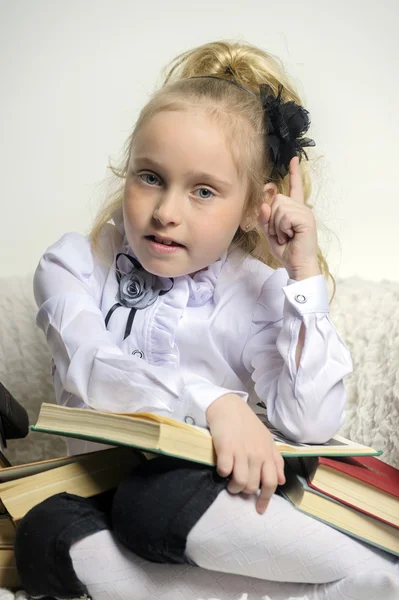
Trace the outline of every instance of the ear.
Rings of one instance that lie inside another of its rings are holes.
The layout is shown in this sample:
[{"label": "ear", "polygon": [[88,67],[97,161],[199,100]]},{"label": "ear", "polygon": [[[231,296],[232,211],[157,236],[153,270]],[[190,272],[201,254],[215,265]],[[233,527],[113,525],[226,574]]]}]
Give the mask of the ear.
[{"label": "ear", "polygon": [[265,202],[270,205],[272,204],[278,192],[277,187],[274,183],[270,182],[264,185],[264,202]]},{"label": "ear", "polygon": [[[241,229],[245,231],[247,230],[247,227],[254,228],[261,210],[261,206],[255,211],[252,211],[251,216],[247,213],[244,214],[240,224]],[[264,198],[263,203],[272,204],[278,192],[277,187],[273,182],[269,182],[264,185]]]}]

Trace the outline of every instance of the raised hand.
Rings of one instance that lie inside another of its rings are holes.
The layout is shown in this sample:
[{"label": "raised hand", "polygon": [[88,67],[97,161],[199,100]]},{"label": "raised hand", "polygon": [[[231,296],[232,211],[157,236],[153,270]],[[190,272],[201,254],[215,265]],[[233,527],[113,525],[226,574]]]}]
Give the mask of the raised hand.
[{"label": "raised hand", "polygon": [[289,197],[282,194],[273,194],[270,203],[266,202],[262,205],[258,218],[258,223],[268,240],[272,254],[287,270],[291,279],[304,279],[321,273],[318,263],[317,254],[317,232],[315,220],[311,209],[305,205],[304,193],[299,165],[299,159],[295,157],[290,161],[289,172],[290,184]]}]

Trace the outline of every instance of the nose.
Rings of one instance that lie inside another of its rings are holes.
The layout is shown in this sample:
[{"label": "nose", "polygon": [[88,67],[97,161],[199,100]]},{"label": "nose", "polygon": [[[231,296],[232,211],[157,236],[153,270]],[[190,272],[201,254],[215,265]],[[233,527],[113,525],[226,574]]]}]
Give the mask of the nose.
[{"label": "nose", "polygon": [[182,220],[182,198],[176,190],[169,189],[162,192],[159,197],[155,208],[153,212],[153,218],[164,226],[169,225],[179,225]]}]

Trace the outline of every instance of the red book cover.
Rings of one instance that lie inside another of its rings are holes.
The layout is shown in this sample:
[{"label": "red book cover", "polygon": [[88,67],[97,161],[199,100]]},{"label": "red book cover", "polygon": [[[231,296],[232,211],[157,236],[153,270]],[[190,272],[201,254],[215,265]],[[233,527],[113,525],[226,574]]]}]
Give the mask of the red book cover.
[{"label": "red book cover", "polygon": [[[374,457],[366,456],[368,457],[357,457],[334,459],[326,457],[318,457],[317,460],[318,465],[323,465],[343,473],[352,478],[359,480],[384,492],[398,499],[398,512],[399,510],[399,470],[381,461]],[[310,487],[341,502],[372,516],[397,528],[398,526],[367,511],[359,508],[354,504],[350,503],[330,494],[326,494],[324,490],[314,485],[309,476],[306,475],[307,482]],[[303,466],[307,463],[301,459]]]}]

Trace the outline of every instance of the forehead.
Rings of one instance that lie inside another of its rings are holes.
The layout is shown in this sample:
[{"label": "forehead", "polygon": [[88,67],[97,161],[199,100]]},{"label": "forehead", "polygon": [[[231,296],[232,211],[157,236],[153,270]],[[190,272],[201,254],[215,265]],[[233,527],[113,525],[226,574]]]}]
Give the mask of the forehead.
[{"label": "forehead", "polygon": [[180,167],[190,170],[194,167],[198,170],[203,171],[219,169],[230,177],[239,178],[232,150],[227,137],[225,127],[203,109],[190,108],[186,110],[170,111],[161,111],[143,123],[135,135],[132,148],[132,159],[146,155],[174,169]]}]

